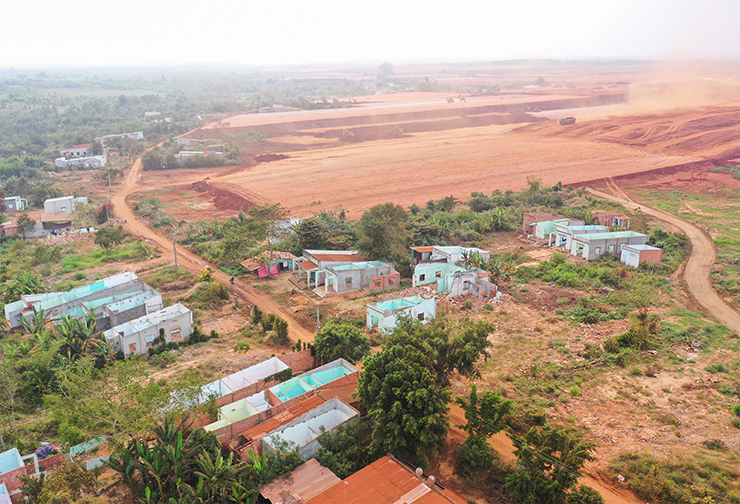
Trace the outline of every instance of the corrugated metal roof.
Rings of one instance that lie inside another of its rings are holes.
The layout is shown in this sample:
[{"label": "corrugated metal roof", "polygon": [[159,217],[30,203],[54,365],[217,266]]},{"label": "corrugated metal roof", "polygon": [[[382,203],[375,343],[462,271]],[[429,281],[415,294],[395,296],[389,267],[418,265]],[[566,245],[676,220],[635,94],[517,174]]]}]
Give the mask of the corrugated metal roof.
[{"label": "corrugated metal roof", "polygon": [[392,456],[386,456],[352,475],[339,484],[335,485],[307,501],[306,504],[448,504],[466,504],[453,493],[442,489],[438,486],[429,485],[424,478],[417,477],[411,469],[405,466]]},{"label": "corrugated metal roof", "polygon": [[290,475],[279,478],[262,488],[261,495],[273,504],[301,504],[337,484],[342,482],[333,472],[319,463],[314,458],[297,467]]},{"label": "corrugated metal roof", "polygon": [[311,254],[315,259],[319,261],[333,261],[356,262],[367,261],[369,257],[359,254]]},{"label": "corrugated metal roof", "polygon": [[297,263],[301,268],[307,271],[309,271],[317,268],[318,266],[314,262],[310,261],[303,261],[298,263]]},{"label": "corrugated metal roof", "polygon": [[423,246],[421,247],[411,247],[411,250],[421,253],[430,253],[434,250],[434,246]]}]

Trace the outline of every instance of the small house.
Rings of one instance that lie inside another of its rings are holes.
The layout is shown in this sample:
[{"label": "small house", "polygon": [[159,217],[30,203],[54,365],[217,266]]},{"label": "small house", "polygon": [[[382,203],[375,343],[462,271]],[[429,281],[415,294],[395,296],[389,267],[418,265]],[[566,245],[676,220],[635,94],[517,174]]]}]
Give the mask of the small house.
[{"label": "small house", "polygon": [[610,232],[609,228],[599,225],[584,225],[581,221],[581,224],[571,225],[557,225],[554,234],[554,240],[551,234],[549,245],[557,247],[565,247],[566,250],[570,250],[572,243],[573,237],[578,235]]},{"label": "small house", "polygon": [[526,212],[523,217],[522,233],[526,236],[535,235],[536,223],[567,218],[563,215],[555,213],[548,213]]},{"label": "small house", "polygon": [[327,250],[304,250],[302,256],[296,259],[299,278],[303,280],[302,276],[305,275],[305,281],[309,288],[323,285],[325,281],[327,268],[360,262],[369,261],[367,257],[355,251]]},{"label": "small house", "polygon": [[78,157],[70,159],[63,157],[55,159],[55,166],[59,168],[64,168],[75,167],[85,169],[98,169],[107,165],[107,156],[103,155],[95,156]]},{"label": "small house", "polygon": [[611,228],[619,228],[630,229],[630,218],[626,215],[620,212],[608,211],[602,211],[601,210],[592,212],[592,217],[601,225]]},{"label": "small house", "polygon": [[22,198],[19,196],[11,196],[9,197],[5,197],[4,200],[6,211],[11,212],[23,212],[28,204],[27,200]]},{"label": "small house", "polygon": [[621,254],[623,248],[628,245],[645,245],[650,237],[643,234],[632,231],[618,231],[616,232],[610,232],[579,235],[575,236],[572,241],[571,251],[571,255],[581,255],[588,261],[596,259],[606,254]]},{"label": "small house", "polygon": [[295,270],[295,264],[296,256],[288,252],[280,251],[273,251],[271,255],[269,250],[255,257],[245,260],[241,264],[248,272],[252,273],[256,272],[260,278],[268,277],[268,267],[270,275],[277,275],[280,271],[287,270]]},{"label": "small house", "polygon": [[44,213],[56,215],[69,215],[75,212],[75,200],[74,196],[67,196],[63,197],[44,200]]},{"label": "small house", "polygon": [[93,154],[93,143],[88,143],[86,144],[81,144],[77,145],[64,149],[59,150],[61,156],[65,157],[74,158],[92,156]]},{"label": "small house", "polygon": [[377,261],[364,261],[330,267],[325,270],[324,294],[349,292],[358,290],[363,288],[371,292],[376,291],[381,291],[398,287],[400,280],[400,275],[395,269],[394,264]]},{"label": "small house", "polygon": [[394,329],[400,317],[406,317],[412,320],[424,323],[436,317],[436,302],[434,298],[426,299],[417,296],[409,297],[389,300],[367,305],[367,320],[366,324],[369,329],[376,329],[380,332],[386,331],[390,331]]},{"label": "small house", "polygon": [[636,268],[641,264],[645,262],[658,262],[662,261],[663,255],[663,249],[643,244],[645,245],[625,245],[622,249],[620,260],[623,263]]},{"label": "small house", "polygon": [[164,338],[166,343],[183,341],[189,337],[192,332],[193,316],[192,312],[182,304],[179,303],[117,326],[104,332],[104,337],[115,351],[122,351],[126,357],[136,354],[146,354],[154,344],[154,340],[160,336],[160,331],[164,330]]},{"label": "small house", "polygon": [[573,226],[584,225],[583,221],[567,219],[560,219],[538,222],[535,226],[535,231],[534,235],[538,238],[542,240],[546,239],[550,240],[553,233],[554,233],[558,226]]},{"label": "small house", "polygon": [[489,281],[490,274],[476,269],[468,270],[457,264],[444,261],[431,261],[418,264],[415,268],[412,280],[413,287],[431,284],[436,284],[438,293],[448,293],[450,297],[471,294],[483,297],[495,296],[498,291],[497,286]]}]

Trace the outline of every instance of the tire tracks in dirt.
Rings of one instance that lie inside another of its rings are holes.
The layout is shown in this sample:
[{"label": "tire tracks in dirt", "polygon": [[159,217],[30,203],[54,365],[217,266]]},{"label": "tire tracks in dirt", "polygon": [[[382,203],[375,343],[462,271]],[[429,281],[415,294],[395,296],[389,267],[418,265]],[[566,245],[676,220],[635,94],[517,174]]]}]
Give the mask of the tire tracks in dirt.
[{"label": "tire tracks in dirt", "polygon": [[716,318],[720,323],[740,335],[740,314],[722,299],[713,288],[711,281],[711,273],[717,257],[713,241],[709,235],[696,225],[662,210],[646,206],[632,201],[612,180],[606,184],[616,195],[586,187],[586,191],[594,196],[621,204],[625,207],[633,210],[640,209],[646,214],[668,223],[680,229],[688,238],[691,244],[691,250],[683,272],[683,277],[693,298],[703,308],[704,312]]},{"label": "tire tracks in dirt", "polygon": [[[212,267],[214,274],[214,278],[225,283],[233,294],[235,292],[242,303],[255,304],[268,313],[274,313],[287,321],[289,326],[289,335],[292,341],[300,340],[306,342],[310,342],[314,340],[315,333],[301,326],[294,317],[292,313],[269,296],[240,280],[236,278],[233,286],[229,284],[230,276],[222,272],[214,265],[204,260],[183,247],[177,251],[179,266],[189,270],[199,275],[208,265]],[[143,189],[140,184],[142,179],[143,168],[140,156],[133,164],[118,191],[110,197],[110,203],[114,209],[117,217],[126,221],[125,229],[140,238],[151,240],[157,244],[162,254],[166,259],[174,260],[173,243],[168,237],[155,233],[147,224],[137,218],[127,201],[128,196]]]}]

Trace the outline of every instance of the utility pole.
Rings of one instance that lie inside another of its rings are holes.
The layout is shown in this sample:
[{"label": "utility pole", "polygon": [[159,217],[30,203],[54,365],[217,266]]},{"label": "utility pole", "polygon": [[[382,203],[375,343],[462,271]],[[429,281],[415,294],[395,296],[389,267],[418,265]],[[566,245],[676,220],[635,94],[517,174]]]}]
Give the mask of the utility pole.
[{"label": "utility pole", "polygon": [[175,226],[173,224],[172,240],[173,246],[174,260],[175,270],[178,271],[178,263],[176,247],[176,235],[175,233],[177,228],[173,227]]},{"label": "utility pole", "polygon": [[317,301],[316,305],[317,309],[317,331],[319,331],[321,327],[320,322],[320,305]]}]

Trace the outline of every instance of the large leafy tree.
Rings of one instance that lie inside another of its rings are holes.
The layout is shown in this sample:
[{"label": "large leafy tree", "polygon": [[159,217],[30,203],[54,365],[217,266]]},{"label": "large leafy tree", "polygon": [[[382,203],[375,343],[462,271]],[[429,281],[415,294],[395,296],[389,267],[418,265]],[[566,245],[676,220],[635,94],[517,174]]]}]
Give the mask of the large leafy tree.
[{"label": "large leafy tree", "polygon": [[436,452],[437,444],[446,437],[449,425],[447,404],[450,398],[449,389],[440,384],[428,358],[413,345],[394,345],[366,358],[363,362],[364,368],[358,380],[358,393],[370,416],[377,424],[371,436],[370,449],[374,454],[393,453],[421,464],[426,464],[426,454]]},{"label": "large leafy tree", "polygon": [[412,236],[407,227],[407,213],[401,206],[390,203],[385,203],[371,208],[364,213],[358,224],[358,228],[360,236],[357,246],[360,251],[374,259],[395,261],[407,256],[406,249]]},{"label": "large leafy tree", "polygon": [[104,226],[96,231],[94,241],[95,244],[106,250],[108,250],[121,243],[125,236],[122,226]]},{"label": "large leafy tree", "polygon": [[488,336],[494,329],[491,324],[484,322],[474,322],[469,319],[454,321],[443,316],[439,316],[427,324],[422,324],[409,320],[403,320],[384,342],[384,346],[389,347],[395,345],[407,345],[416,348],[429,359],[439,383],[443,386],[448,386],[450,382],[450,376],[456,372],[467,377],[476,377],[480,374],[474,364],[482,357],[487,357],[487,351],[492,345],[488,340]]},{"label": "large leafy tree", "polygon": [[516,471],[507,477],[506,484],[518,502],[526,504],[560,504],[566,501],[567,492],[574,487],[586,462],[596,460],[594,454],[595,444],[584,440],[580,432],[550,425],[539,427],[533,427],[523,436],[511,436],[516,448],[515,453],[517,460]]},{"label": "large leafy tree", "polygon": [[340,478],[346,478],[368,465],[372,461],[367,446],[363,441],[369,433],[367,425],[358,420],[354,419],[340,427],[319,437],[320,446],[315,455],[317,461],[329,469]]},{"label": "large leafy tree", "polygon": [[350,324],[340,322],[335,320],[331,320],[322,328],[315,338],[314,347],[319,358],[326,362],[330,362],[339,358],[343,358],[352,363],[356,363],[369,353],[371,345],[367,336],[357,327]]},{"label": "large leafy tree", "polygon": [[31,232],[35,229],[36,221],[27,214],[23,213],[17,218],[16,223],[19,232],[26,238],[26,234]]}]

